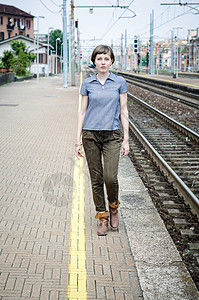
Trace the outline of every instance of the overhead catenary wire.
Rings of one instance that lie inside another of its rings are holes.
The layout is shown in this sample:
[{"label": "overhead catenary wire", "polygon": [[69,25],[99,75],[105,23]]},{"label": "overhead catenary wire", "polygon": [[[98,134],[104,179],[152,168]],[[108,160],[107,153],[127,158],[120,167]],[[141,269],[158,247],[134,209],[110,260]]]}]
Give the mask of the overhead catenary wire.
[{"label": "overhead catenary wire", "polygon": [[194,8],[189,5],[186,6],[189,7],[193,10],[197,12],[192,12],[190,13],[197,15],[195,14],[199,14],[199,8],[198,10],[199,7]]},{"label": "overhead catenary wire", "polygon": [[[110,21],[108,25],[105,30],[105,33],[108,31],[110,26],[111,26],[112,20],[114,17],[114,13],[115,15],[116,8],[115,8],[110,19]],[[103,33],[103,35],[104,35],[104,34]]]},{"label": "overhead catenary wire", "polygon": [[59,4],[58,4],[52,0],[50,0],[55,6],[60,7],[63,5]]},{"label": "overhead catenary wire", "polygon": [[[169,6],[155,18],[154,23],[156,24],[157,21],[160,17],[161,19],[162,20],[165,13],[167,13],[167,20],[169,16],[170,6]],[[144,28],[149,28],[150,24],[149,22],[148,24],[141,28],[140,31],[144,31],[146,29]],[[150,32],[149,31],[148,29],[147,31],[146,31],[142,34],[140,35],[143,35]],[[175,0],[172,2],[174,3],[177,1]]]},{"label": "overhead catenary wire", "polygon": [[61,9],[57,12],[55,12],[48,8],[45,3],[41,0],[40,1],[45,8],[49,11],[54,14],[59,14],[60,13],[62,9]]},{"label": "overhead catenary wire", "polygon": [[[102,39],[106,36],[119,20],[120,20],[127,10],[129,10],[129,8],[134,1],[135,0],[130,1],[130,2],[127,8],[125,8],[125,9],[118,19],[107,29],[106,30],[103,34],[101,38]],[[132,11],[134,14],[135,17],[136,15],[136,14]]]},{"label": "overhead catenary wire", "polygon": [[[182,16],[191,12],[192,8],[189,9],[189,10],[174,17],[170,19],[159,25],[154,27],[154,29],[157,29],[170,22],[177,18],[181,17]],[[148,29],[146,32],[140,34],[141,36],[150,32],[149,31]]]}]

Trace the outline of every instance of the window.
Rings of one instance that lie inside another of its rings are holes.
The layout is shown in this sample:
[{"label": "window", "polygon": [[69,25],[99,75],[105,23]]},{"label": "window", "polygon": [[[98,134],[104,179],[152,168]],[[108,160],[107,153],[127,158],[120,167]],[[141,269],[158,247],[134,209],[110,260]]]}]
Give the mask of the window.
[{"label": "window", "polygon": [[0,41],[3,41],[4,39],[4,32],[0,32]]},{"label": "window", "polygon": [[0,16],[0,25],[3,25],[3,16]]},{"label": "window", "polygon": [[17,27],[18,25],[18,19],[16,18],[14,18],[14,26]]},{"label": "window", "polygon": [[11,37],[11,33],[9,31],[8,33],[8,38],[10,38]]},{"label": "window", "polygon": [[23,23],[23,19],[19,19],[18,22],[19,30],[24,30],[24,26],[25,27]]},{"label": "window", "polygon": [[26,20],[25,22],[26,28],[30,29],[31,28],[31,24],[30,20]]},{"label": "window", "polygon": [[44,64],[48,63],[47,62],[47,55],[45,54],[39,54],[39,63]]}]

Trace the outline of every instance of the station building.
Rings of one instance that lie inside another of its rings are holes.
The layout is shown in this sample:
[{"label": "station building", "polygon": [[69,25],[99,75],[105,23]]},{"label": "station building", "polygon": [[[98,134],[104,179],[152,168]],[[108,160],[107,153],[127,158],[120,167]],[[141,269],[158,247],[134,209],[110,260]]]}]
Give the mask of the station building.
[{"label": "station building", "polygon": [[[0,4],[0,57],[4,56],[2,52],[11,50],[11,43],[13,40],[25,43],[29,51],[33,53],[37,54],[37,37],[34,33],[34,16],[14,6]],[[41,40],[40,36],[45,36],[43,35],[39,35],[39,45],[38,49],[39,53],[39,63],[37,66],[37,58],[30,68],[30,73],[36,74],[38,70],[39,74],[47,75],[48,69],[48,63],[49,65],[49,72],[55,75],[56,71],[56,55],[52,53],[53,47],[49,44],[49,63],[48,60],[48,45],[45,40]],[[58,59],[58,74],[61,70],[61,64],[59,56]]]},{"label": "station building", "polygon": [[0,41],[19,35],[28,36],[26,37],[34,38],[34,16],[29,13],[28,13],[13,6],[8,5],[0,4]]}]

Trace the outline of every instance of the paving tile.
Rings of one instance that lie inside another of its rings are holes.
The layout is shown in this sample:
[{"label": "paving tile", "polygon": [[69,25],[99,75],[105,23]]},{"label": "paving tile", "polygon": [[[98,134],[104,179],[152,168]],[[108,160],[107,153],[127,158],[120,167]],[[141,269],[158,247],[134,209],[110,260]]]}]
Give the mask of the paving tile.
[{"label": "paving tile", "polygon": [[[120,230],[115,232],[109,229],[107,236],[103,237],[98,237],[96,233],[98,222],[94,219],[95,214],[94,207],[90,196],[91,192],[90,185],[85,188],[86,193],[85,198],[85,208],[87,212],[86,220],[90,220],[86,224],[86,231],[88,234],[90,228],[93,228],[92,232],[92,236],[86,235],[86,243],[89,245],[90,240],[89,253],[88,255],[86,251],[87,259],[87,264],[89,261],[89,272],[87,273],[88,287],[88,299],[136,299],[139,295],[142,300],[142,293],[140,288],[134,260],[130,248],[128,238],[125,231],[123,221],[121,218],[120,226]],[[90,287],[95,283],[95,289]],[[136,277],[132,279],[132,274]]]},{"label": "paving tile", "polygon": [[[68,268],[69,258],[69,245],[72,196],[74,153],[74,148],[76,133],[78,98],[78,86],[65,89],[55,89],[62,86],[62,80],[59,76],[55,78],[41,78],[39,84],[34,80],[23,83],[14,83],[1,88],[2,99],[6,97],[8,104],[16,101],[19,105],[13,109],[7,107],[0,110],[0,125],[4,131],[4,135],[0,136],[0,143],[3,150],[1,159],[0,188],[0,243],[1,247],[0,264],[1,268],[0,281],[0,296],[6,299],[59,300],[67,299]],[[88,299],[137,299],[142,296],[136,271],[134,260],[132,256],[122,217],[121,221],[120,230],[115,232],[110,229],[106,237],[97,237],[97,223],[92,199],[92,195],[87,166],[85,162],[85,224],[87,283]],[[52,97],[44,97],[45,94],[55,95]]]},{"label": "paving tile", "polygon": [[[0,180],[1,184],[0,191],[1,204],[0,209],[0,242],[1,248],[0,264],[1,268],[0,281],[0,296],[10,299],[59,299],[58,291],[62,292],[66,299],[67,277],[62,270],[67,269],[68,259],[68,245],[70,225],[70,214],[68,210],[71,200],[71,189],[72,183],[71,171],[73,167],[76,124],[76,118],[70,119],[72,115],[77,115],[78,87],[66,90],[55,90],[61,83],[61,79],[52,78],[48,79],[42,78],[38,86],[35,80],[22,84],[15,83],[1,89],[1,95],[11,102],[17,99],[19,106],[5,114],[5,110],[0,112],[0,125],[6,134],[0,137],[0,142],[3,150],[2,155]],[[48,87],[48,92],[55,95],[54,99],[43,98],[43,86]],[[54,186],[54,190],[45,191],[51,184]],[[51,84],[55,81],[56,85]]]}]

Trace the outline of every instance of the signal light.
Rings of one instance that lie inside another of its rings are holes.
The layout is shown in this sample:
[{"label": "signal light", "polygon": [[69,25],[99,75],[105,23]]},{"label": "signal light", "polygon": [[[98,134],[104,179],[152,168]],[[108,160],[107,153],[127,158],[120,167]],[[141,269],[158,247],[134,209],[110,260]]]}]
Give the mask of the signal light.
[{"label": "signal light", "polygon": [[148,68],[149,65],[149,52],[147,52],[146,57],[146,64]]},{"label": "signal light", "polygon": [[134,40],[134,52],[137,53],[138,51],[138,39],[136,37]]}]

